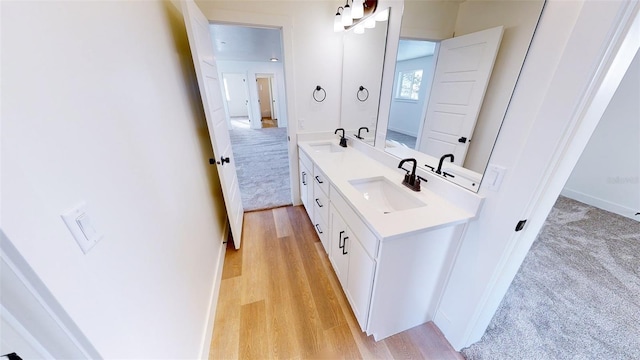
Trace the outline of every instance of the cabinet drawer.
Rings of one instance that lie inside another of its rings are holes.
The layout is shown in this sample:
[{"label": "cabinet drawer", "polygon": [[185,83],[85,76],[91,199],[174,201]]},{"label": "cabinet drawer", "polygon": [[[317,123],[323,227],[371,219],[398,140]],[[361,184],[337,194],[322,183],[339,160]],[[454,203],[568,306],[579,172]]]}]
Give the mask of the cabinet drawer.
[{"label": "cabinet drawer", "polygon": [[298,150],[300,163],[301,162],[302,162],[308,170],[312,171],[313,169],[313,163],[305,153],[299,148]]},{"label": "cabinet drawer", "polygon": [[324,192],[324,194],[328,196],[329,192],[329,181],[322,171],[316,166],[314,165],[313,171],[314,179],[313,178],[314,184],[319,185],[320,189]]},{"label": "cabinet drawer", "polygon": [[326,193],[326,192],[322,190],[320,184],[314,181],[313,192],[314,196],[313,197],[313,201],[314,213],[315,217],[320,217],[328,224],[329,202],[329,198]]},{"label": "cabinet drawer", "polygon": [[326,253],[330,252],[329,251],[329,232],[328,221],[324,221],[326,220],[321,217],[317,216],[313,223],[315,229]]},{"label": "cabinet drawer", "polygon": [[368,255],[375,259],[377,257],[379,244],[378,240],[356,213],[344,199],[336,189],[331,186],[330,195],[330,199],[335,208],[343,217],[347,225],[353,232],[361,243]]}]

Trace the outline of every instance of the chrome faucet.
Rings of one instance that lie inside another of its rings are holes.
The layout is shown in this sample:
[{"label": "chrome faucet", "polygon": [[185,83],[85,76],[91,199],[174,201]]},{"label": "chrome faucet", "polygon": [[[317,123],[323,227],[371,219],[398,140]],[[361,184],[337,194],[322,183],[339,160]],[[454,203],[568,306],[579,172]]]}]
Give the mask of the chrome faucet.
[{"label": "chrome faucet", "polygon": [[369,130],[367,127],[360,127],[358,130],[358,134],[354,136],[357,136],[355,137],[361,140],[365,140],[364,139],[361,135],[361,130],[365,129],[368,134]]},{"label": "chrome faucet", "polygon": [[339,131],[342,131],[342,135],[341,136],[339,145],[342,147],[347,147],[347,140],[345,137],[345,131],[343,128],[339,128],[335,130],[334,134],[338,134]]},{"label": "chrome faucet", "polygon": [[[425,181],[427,180],[416,175],[417,161],[413,158],[408,158],[400,161],[398,167],[406,171],[402,184],[414,191],[420,191],[420,183],[421,179]],[[411,172],[407,170],[402,167],[405,162],[409,162],[413,163]]]},{"label": "chrome faucet", "polygon": [[454,162],[454,155],[452,154],[445,154],[440,158],[438,167],[436,171],[434,171],[438,174],[442,174],[442,166],[445,158],[450,158],[451,163],[452,162]]}]

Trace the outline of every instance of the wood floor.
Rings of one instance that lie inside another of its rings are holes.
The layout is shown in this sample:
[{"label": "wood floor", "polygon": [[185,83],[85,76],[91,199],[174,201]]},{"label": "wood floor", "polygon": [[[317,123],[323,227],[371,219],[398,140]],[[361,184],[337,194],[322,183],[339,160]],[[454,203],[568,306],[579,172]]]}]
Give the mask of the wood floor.
[{"label": "wood floor", "polygon": [[209,359],[257,359],[280,358],[321,359],[371,359],[375,358],[396,359],[463,359],[461,355],[454,351],[434,324],[428,323],[378,342],[361,331],[327,257],[302,206],[288,207],[246,213],[242,246],[241,250],[227,249]]}]

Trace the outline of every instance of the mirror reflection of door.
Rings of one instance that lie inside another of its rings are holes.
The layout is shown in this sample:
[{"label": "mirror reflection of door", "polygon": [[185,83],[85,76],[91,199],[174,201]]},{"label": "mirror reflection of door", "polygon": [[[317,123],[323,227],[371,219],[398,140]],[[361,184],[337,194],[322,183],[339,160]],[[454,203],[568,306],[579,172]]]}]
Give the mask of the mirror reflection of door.
[{"label": "mirror reflection of door", "polygon": [[247,78],[245,74],[239,73],[223,73],[223,81],[225,92],[225,98],[232,127],[249,128],[251,124],[251,118],[250,114]]},{"label": "mirror reflection of door", "polygon": [[405,146],[438,158],[445,154],[454,154],[454,164],[463,165],[472,136],[502,37],[502,26],[474,33],[445,40],[437,44],[429,41],[401,40],[398,55],[394,96],[391,107],[387,138]]},{"label": "mirror reflection of door", "polygon": [[273,86],[273,74],[268,74],[264,75],[256,75],[256,82],[261,119],[261,128],[278,127],[274,95]]}]

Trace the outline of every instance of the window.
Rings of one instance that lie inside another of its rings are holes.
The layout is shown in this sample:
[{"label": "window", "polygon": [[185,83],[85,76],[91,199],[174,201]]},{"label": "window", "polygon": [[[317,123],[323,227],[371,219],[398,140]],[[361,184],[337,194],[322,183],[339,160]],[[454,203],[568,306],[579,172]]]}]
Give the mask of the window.
[{"label": "window", "polygon": [[413,100],[415,101],[419,100],[419,92],[422,80],[423,70],[419,69],[420,70],[400,71],[399,76],[400,82],[399,80],[396,96],[397,99]]}]

